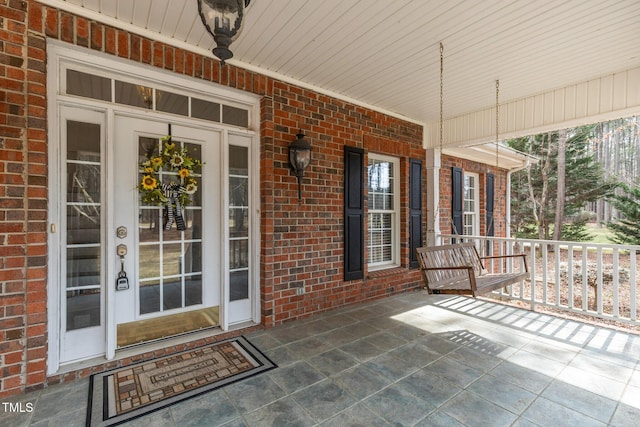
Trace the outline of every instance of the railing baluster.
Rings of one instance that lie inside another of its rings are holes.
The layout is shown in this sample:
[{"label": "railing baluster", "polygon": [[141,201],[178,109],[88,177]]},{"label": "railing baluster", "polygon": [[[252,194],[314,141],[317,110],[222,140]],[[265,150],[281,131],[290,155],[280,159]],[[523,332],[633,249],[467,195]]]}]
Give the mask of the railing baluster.
[{"label": "railing baluster", "polygon": [[542,273],[543,279],[542,300],[543,304],[548,305],[548,298],[547,294],[548,286],[548,245],[545,243],[541,243],[542,259]]},{"label": "railing baluster", "polygon": [[583,311],[587,312],[589,311],[588,306],[589,295],[588,288],[588,270],[587,263],[588,265],[587,253],[587,249],[583,244],[582,248],[582,252],[581,256],[582,262],[581,268],[582,296],[582,307]]},{"label": "railing baluster", "polygon": [[561,249],[559,243],[554,243],[555,271],[555,305],[559,308],[561,304],[560,297],[560,285],[561,287],[560,278],[560,261],[561,255],[560,253]]},{"label": "railing baluster", "polygon": [[636,294],[637,288],[636,272],[637,250],[630,250],[630,270],[629,275],[630,297],[630,320],[634,322],[638,320],[637,317]]},{"label": "railing baluster", "polygon": [[619,301],[619,251],[616,247],[613,252],[613,269],[612,273],[613,277],[613,310],[612,314],[614,318],[620,318]]},{"label": "railing baluster", "polygon": [[603,286],[602,263],[602,248],[598,246],[597,251],[597,310],[598,314],[603,314],[603,299],[602,295],[603,291]]},{"label": "railing baluster", "polygon": [[569,244],[568,248],[567,261],[567,275],[568,297],[568,308],[573,309],[574,307],[574,297],[573,274],[573,264],[574,248],[573,244]]}]

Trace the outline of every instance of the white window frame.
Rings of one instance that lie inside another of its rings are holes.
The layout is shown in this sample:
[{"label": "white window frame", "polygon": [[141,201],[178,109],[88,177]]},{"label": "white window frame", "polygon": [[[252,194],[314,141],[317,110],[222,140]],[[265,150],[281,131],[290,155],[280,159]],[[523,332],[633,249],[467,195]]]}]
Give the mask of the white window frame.
[{"label": "white window frame", "polygon": [[[470,172],[464,172],[464,184],[463,188],[464,192],[463,197],[463,227],[462,234],[469,236],[479,236],[480,200],[479,193],[480,182],[480,178],[479,174]],[[474,186],[469,192],[469,185],[468,183],[471,178],[474,182]],[[467,208],[469,202],[473,202],[473,211]],[[469,227],[471,227],[471,231],[469,233]]]},{"label": "white window frame", "polygon": [[[367,260],[368,270],[371,271],[399,267],[400,263],[400,210],[401,206],[400,183],[400,159],[395,157],[387,156],[373,153],[369,153],[367,165],[368,170],[370,161],[387,162],[393,165],[394,174],[392,187],[393,195],[393,208],[381,210],[379,209],[368,209],[367,216]],[[371,214],[388,213],[392,214],[391,223],[392,230],[391,243],[392,247],[391,256],[391,260],[380,262],[370,262],[370,253],[371,245],[370,232]],[[369,187],[369,174],[367,174],[367,190]],[[369,193],[367,197],[371,198],[373,196]]]}]

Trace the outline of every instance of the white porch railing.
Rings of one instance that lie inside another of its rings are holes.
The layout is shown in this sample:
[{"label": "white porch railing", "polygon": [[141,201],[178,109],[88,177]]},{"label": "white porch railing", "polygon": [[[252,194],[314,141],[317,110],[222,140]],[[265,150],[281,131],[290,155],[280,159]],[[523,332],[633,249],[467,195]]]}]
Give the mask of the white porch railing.
[{"label": "white porch railing", "polygon": [[[440,235],[438,239],[439,244],[447,244],[454,240],[474,241],[481,255],[504,255],[522,252],[526,253],[530,275],[530,279],[493,293],[494,296],[523,302],[530,305],[531,310],[540,305],[552,308],[640,326],[638,309],[640,302],[638,259],[640,252],[640,246],[524,239],[472,236]],[[504,272],[513,271],[515,261],[509,261],[492,263],[484,266],[490,272]]]}]

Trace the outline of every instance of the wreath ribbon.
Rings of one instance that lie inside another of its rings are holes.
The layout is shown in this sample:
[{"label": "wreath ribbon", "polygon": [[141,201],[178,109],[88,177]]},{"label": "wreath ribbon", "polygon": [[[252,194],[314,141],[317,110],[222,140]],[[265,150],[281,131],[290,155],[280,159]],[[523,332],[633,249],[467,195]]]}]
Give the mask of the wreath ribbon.
[{"label": "wreath ribbon", "polygon": [[165,226],[165,230],[171,230],[173,224],[175,221],[177,230],[182,231],[186,230],[186,226],[183,215],[183,210],[180,204],[179,199],[180,193],[187,191],[184,186],[176,184],[162,184],[161,188],[163,193],[167,200],[165,208],[167,219]]}]

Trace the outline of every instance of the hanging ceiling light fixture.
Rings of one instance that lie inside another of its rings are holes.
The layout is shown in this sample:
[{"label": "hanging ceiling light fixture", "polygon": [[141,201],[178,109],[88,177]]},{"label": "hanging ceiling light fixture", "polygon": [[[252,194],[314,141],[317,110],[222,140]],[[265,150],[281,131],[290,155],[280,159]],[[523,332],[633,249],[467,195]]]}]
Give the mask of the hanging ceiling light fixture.
[{"label": "hanging ceiling light fixture", "polygon": [[229,49],[230,44],[237,38],[242,28],[245,8],[249,6],[251,0],[198,0],[198,11],[204,25],[208,32],[212,35],[217,46],[212,50],[213,54],[221,60],[221,64],[224,65],[225,61],[233,57],[233,53]]}]

